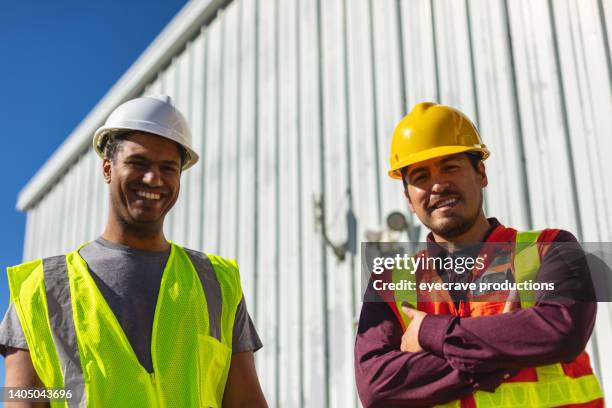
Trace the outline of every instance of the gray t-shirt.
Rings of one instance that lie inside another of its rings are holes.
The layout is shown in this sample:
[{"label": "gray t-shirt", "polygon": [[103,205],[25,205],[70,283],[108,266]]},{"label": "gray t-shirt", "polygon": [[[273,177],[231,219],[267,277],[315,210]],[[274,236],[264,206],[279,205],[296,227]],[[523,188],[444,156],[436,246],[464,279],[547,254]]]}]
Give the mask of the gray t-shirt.
[{"label": "gray t-shirt", "polygon": [[[153,321],[162,274],[170,252],[156,252],[140,250],[107,241],[100,237],[82,248],[79,252],[87,264],[92,277],[119,322],[140,362],[149,372],[153,372],[150,350]],[[261,348],[262,344],[247,310],[244,297],[237,308],[234,325],[232,347],[233,353],[248,351],[255,351]],[[13,303],[11,302],[0,326],[0,353],[5,357],[7,347],[29,349]],[[207,299],[209,308],[220,308],[220,302],[215,302]],[[211,332],[219,329],[211,326]]]}]

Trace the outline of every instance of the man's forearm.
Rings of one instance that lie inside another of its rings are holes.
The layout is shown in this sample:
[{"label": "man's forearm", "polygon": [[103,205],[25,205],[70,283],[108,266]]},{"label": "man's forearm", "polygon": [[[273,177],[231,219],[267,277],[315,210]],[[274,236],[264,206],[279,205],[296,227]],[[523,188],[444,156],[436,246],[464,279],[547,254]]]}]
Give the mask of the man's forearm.
[{"label": "man's forearm", "polygon": [[364,407],[409,406],[430,406],[458,399],[478,389],[493,390],[499,385],[507,371],[473,375],[453,368],[445,359],[428,352],[407,353],[399,350],[402,333],[400,326],[388,305],[381,303],[364,303],[355,346],[355,369],[358,392]]},{"label": "man's forearm", "polygon": [[423,320],[419,334],[419,342],[424,349],[446,359],[452,367],[462,371],[474,373],[503,369],[518,369],[572,360],[584,349],[592,331],[596,312],[596,303],[568,301],[563,304],[553,301],[542,302],[536,307],[499,315],[470,318],[459,318],[451,316],[428,316]]},{"label": "man's forearm", "polygon": [[407,353],[397,350],[390,350],[381,355],[376,356],[369,353],[362,354],[357,357],[355,370],[358,391],[364,407],[403,406],[429,406],[458,399],[473,391],[474,381],[470,376],[452,368],[445,360],[430,353],[423,352],[415,353]]},{"label": "man's forearm", "polygon": [[[19,349],[8,347],[5,363],[6,370],[5,381],[5,387],[16,387],[20,388],[39,387],[44,387],[38,376],[31,362],[30,353],[26,350]],[[47,402],[19,401],[17,402],[6,402],[4,407],[11,408],[44,408],[51,405]]]}]

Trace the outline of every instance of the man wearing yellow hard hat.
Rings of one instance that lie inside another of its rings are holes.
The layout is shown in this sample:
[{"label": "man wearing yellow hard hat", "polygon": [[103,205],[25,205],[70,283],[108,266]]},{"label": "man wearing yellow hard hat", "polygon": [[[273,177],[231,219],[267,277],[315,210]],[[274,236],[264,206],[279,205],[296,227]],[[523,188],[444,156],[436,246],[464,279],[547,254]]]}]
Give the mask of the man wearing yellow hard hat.
[{"label": "man wearing yellow hard hat", "polygon": [[[427,257],[457,256],[453,249],[464,245],[481,255],[488,246],[507,249],[489,253],[482,266],[460,275],[445,267],[427,271],[417,268],[415,277],[429,276],[430,282],[447,283],[510,279],[516,284],[535,282],[553,283],[554,291],[531,291],[531,300],[521,292],[503,292],[477,293],[472,290],[441,291],[435,301],[418,296],[416,304],[408,305],[398,296],[398,292],[383,293],[369,285],[367,301],[363,303],[355,347],[355,364],[357,388],[364,407],[411,407],[441,405],[451,407],[536,407],[541,406],[604,407],[603,395],[585,349],[595,321],[596,302],[580,302],[577,290],[593,292],[585,257],[567,258],[568,247],[577,247],[576,237],[564,230],[519,231],[502,225],[496,218],[486,218],[483,208],[483,190],[488,183],[484,162],[490,155],[471,119],[455,108],[433,103],[419,103],[396,125],[391,145],[389,176],[402,182],[409,209],[431,231],[427,238]],[[388,280],[396,280],[396,270],[390,270]],[[561,292],[564,301],[553,300]]]}]

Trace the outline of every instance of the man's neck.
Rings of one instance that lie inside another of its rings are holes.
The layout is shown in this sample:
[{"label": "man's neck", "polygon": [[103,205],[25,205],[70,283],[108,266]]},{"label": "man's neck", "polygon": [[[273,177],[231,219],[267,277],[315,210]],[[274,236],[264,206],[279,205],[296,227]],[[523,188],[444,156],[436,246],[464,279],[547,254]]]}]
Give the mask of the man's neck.
[{"label": "man's neck", "polygon": [[132,248],[149,251],[167,251],[170,245],[165,238],[162,228],[152,230],[134,229],[120,224],[110,218],[101,237],[107,241],[127,246]]},{"label": "man's neck", "polygon": [[459,236],[449,237],[442,237],[432,232],[434,238],[436,242],[441,243],[456,244],[473,243],[482,242],[492,226],[482,212],[472,227],[467,231]]}]

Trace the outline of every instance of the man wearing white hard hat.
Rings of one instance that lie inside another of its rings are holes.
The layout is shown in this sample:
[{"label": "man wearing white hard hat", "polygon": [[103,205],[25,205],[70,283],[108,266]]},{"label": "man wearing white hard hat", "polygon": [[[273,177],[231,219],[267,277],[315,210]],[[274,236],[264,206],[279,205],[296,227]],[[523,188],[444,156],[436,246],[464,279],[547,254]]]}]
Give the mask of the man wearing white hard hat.
[{"label": "man wearing white hard hat", "polygon": [[56,392],[50,406],[86,407],[243,407],[267,407],[256,373],[253,354],[262,345],[247,311],[241,288],[238,267],[235,261],[181,247],[167,240],[163,231],[164,218],[178,199],[181,173],[198,162],[198,154],[192,149],[190,131],[185,119],[167,96],[145,96],[128,101],[116,108],[94,136],[93,147],[102,160],[103,177],[109,188],[109,211],[107,224],[101,236],[67,254],[36,260],[8,268],[11,303],[0,328],[0,350],[6,357],[6,387],[45,387],[44,391]]}]

